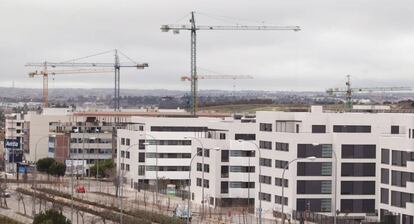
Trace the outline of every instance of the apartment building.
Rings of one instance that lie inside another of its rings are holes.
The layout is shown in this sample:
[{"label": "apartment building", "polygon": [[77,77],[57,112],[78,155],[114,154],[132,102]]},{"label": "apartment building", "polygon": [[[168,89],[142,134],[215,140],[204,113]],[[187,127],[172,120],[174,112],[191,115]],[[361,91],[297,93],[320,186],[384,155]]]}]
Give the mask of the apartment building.
[{"label": "apartment building", "polygon": [[24,143],[23,139],[24,131],[24,123],[23,114],[17,113],[10,114],[5,114],[5,126],[4,147],[5,165],[6,171],[14,172],[16,167],[15,163],[22,162],[23,158],[23,153]]},{"label": "apartment building", "polygon": [[[394,223],[413,223],[414,187],[412,142],[414,125],[414,116],[410,114],[386,113],[335,113],[323,112],[320,107],[312,107],[312,111],[291,113],[277,112],[258,112],[256,117],[259,128],[257,135],[257,142],[260,147],[262,156],[260,162],[263,175],[259,178],[262,185],[262,192],[258,192],[257,208],[258,200],[262,200],[263,214],[268,217],[274,216],[281,211],[281,204],[284,203],[284,212],[291,214],[295,211],[308,211],[331,215],[336,211],[339,216],[352,217],[357,220],[373,217],[383,218],[388,214],[396,215],[399,222]],[[284,167],[286,167],[284,178],[281,180]],[[281,189],[284,184],[284,198]]]},{"label": "apartment building", "polygon": [[[119,130],[118,143],[121,150],[118,153],[120,168],[125,171],[124,181],[132,187],[138,187],[139,183],[154,185],[157,173],[160,179],[165,179],[169,182],[188,181],[189,165],[192,157],[191,170],[191,200],[195,203],[226,207],[247,206],[254,204],[256,214],[262,208],[262,217],[271,219],[280,216],[283,204],[285,213],[290,214],[297,212],[312,212],[331,216],[336,212],[340,218],[345,216],[356,220],[371,219],[384,219],[390,217],[398,223],[412,223],[414,200],[413,149],[412,140],[414,136],[414,115],[397,113],[346,113],[324,112],[321,107],[315,106],[308,112],[257,112],[255,119],[239,120],[231,118],[217,119],[193,118],[149,118],[135,117],[133,124],[123,130]],[[192,142],[182,142],[190,138]]]},{"label": "apartment building", "polygon": [[91,167],[99,161],[111,159],[115,158],[116,144],[116,130],[125,126],[125,123],[118,123],[102,121],[99,120],[95,117],[85,117],[81,120],[68,122],[50,122],[49,127],[50,134],[49,141],[48,156],[56,159],[57,161],[64,162],[69,166],[74,165],[82,165],[82,171],[76,171],[88,175]]},{"label": "apartment building", "polygon": [[[255,142],[256,138],[256,126],[254,118],[248,119],[229,119],[209,124],[206,136],[200,139],[200,142],[194,141],[192,152],[194,159],[191,165],[191,186],[192,200],[196,203],[203,203],[213,207],[247,207],[254,208],[254,204],[257,185],[256,164],[258,163],[257,158]],[[202,147],[204,150],[204,167],[203,164],[203,152]],[[203,168],[204,170],[204,183],[203,180]]]},{"label": "apartment building", "polygon": [[194,138],[204,138],[208,127],[209,123],[221,120],[221,118],[208,118],[160,117],[131,117],[131,123],[124,129],[118,130],[118,140],[117,163],[121,165],[118,167],[122,172],[124,182],[134,188],[150,186],[154,188],[157,177],[161,182],[175,184],[178,186],[187,186],[192,152],[192,144],[194,144]]},{"label": "apartment building", "polygon": [[380,145],[381,147],[379,164],[380,168],[380,189],[376,192],[380,195],[379,210],[380,216],[386,223],[405,224],[414,224],[414,212],[414,116],[410,115],[404,116],[393,116],[391,126],[389,132],[383,134],[380,139]]}]

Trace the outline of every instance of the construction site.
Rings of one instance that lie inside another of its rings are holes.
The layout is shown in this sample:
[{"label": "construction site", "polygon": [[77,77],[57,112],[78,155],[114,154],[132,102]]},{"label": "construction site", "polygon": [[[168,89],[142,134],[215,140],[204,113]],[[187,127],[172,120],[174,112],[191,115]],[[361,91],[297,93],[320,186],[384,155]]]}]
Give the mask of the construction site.
[{"label": "construction site", "polygon": [[[22,64],[26,69],[25,81],[43,85],[31,88],[15,88],[14,79],[11,87],[0,89],[1,101],[0,107],[2,152],[0,180],[0,223],[67,224],[118,223],[122,224],[143,223],[255,224],[290,223],[355,224],[359,223],[414,224],[414,96],[410,82],[384,82],[367,85],[363,75],[340,71],[322,88],[293,74],[301,62],[288,64],[286,79],[313,90],[288,91],[276,88],[269,90],[264,88],[267,79],[248,71],[244,73],[215,71],[223,67],[203,68],[210,63],[201,56],[206,48],[215,48],[206,40],[230,35],[249,38],[249,43],[267,41],[289,31],[300,37],[308,27],[297,25],[275,25],[261,22],[251,26],[227,16],[213,16],[224,25],[199,23],[199,17],[213,15],[191,11],[172,25],[158,25],[159,33],[188,34],[185,64],[174,56],[175,48],[182,47],[171,39],[167,55],[172,56],[171,63],[187,72],[176,74],[157,61],[138,61],[126,53],[128,49],[113,49],[61,60],[62,56],[48,55],[46,60]],[[147,72],[157,66],[167,68],[170,79],[164,80]],[[131,84],[136,80],[143,86],[155,82],[160,88],[130,89]],[[185,85],[185,90],[167,88],[166,84]],[[230,50],[221,56],[226,63],[235,51]],[[258,72],[270,68],[255,60]],[[291,47],[291,35],[281,43]],[[88,88],[74,87],[72,83],[84,83]],[[96,83],[103,83],[112,88],[97,88]],[[245,56],[258,57],[251,51],[246,50]],[[78,55],[68,48],[66,55]],[[34,60],[39,57],[34,56],[25,57]],[[226,24],[231,20],[235,25]],[[238,60],[239,64],[249,64]]]}]

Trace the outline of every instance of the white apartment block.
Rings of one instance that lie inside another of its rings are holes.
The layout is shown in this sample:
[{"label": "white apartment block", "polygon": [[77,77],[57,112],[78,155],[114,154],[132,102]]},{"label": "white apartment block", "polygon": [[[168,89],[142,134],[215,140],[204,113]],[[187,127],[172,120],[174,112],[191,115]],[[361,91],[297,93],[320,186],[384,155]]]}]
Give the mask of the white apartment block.
[{"label": "white apartment block", "polygon": [[[257,162],[256,153],[256,148],[254,143],[256,136],[256,125],[253,119],[235,120],[230,119],[210,124],[205,138],[200,139],[202,146],[196,140],[193,145],[192,155],[195,156],[192,163],[191,176],[191,186],[192,200],[196,203],[204,203],[214,207],[247,207],[254,208],[254,199],[256,194],[255,187],[257,180],[255,172]],[[203,181],[203,160],[202,147],[204,148],[204,184]],[[204,202],[203,199],[203,184],[204,186]]]},{"label": "white apartment block", "polygon": [[117,157],[116,161],[124,176],[123,180],[130,186],[136,188],[149,186],[154,187],[156,178],[165,180],[173,184],[184,186],[188,184],[189,167],[192,151],[192,143],[195,139],[186,139],[187,137],[196,138],[204,138],[209,123],[216,122],[221,119],[215,118],[187,118],[155,117],[131,117],[131,124],[127,125],[127,128],[118,130],[117,153]]},{"label": "white apartment block", "polygon": [[[262,156],[260,160],[263,175],[261,179],[262,191],[257,194],[262,200],[263,214],[270,218],[276,212],[280,212],[282,200],[285,205],[284,211],[291,214],[295,211],[310,211],[330,215],[337,209],[339,216],[353,217],[357,220],[363,219],[367,216],[381,216],[380,211],[384,214],[392,213],[399,216],[401,222],[395,223],[413,223],[414,188],[413,167],[414,160],[413,156],[412,131],[414,127],[414,115],[410,114],[384,113],[323,113],[320,107],[313,107],[311,112],[258,112],[256,118],[259,130],[256,137]],[[288,166],[285,175],[285,180],[281,180],[283,168],[286,164],[297,159]],[[382,156],[388,156],[389,163],[381,163]],[[282,186],[285,182],[284,198],[282,199]],[[311,161],[306,157],[317,157]],[[259,200],[255,200],[257,209]],[[380,183],[381,179],[387,184]]]},{"label": "white apartment block", "polygon": [[[194,157],[191,167],[191,198],[194,203],[226,207],[246,206],[254,204],[256,214],[261,204],[263,218],[272,219],[280,214],[282,201],[284,205],[284,212],[290,215],[299,212],[312,212],[332,216],[336,210],[339,220],[345,216],[356,220],[371,219],[392,219],[399,224],[413,224],[414,198],[414,115],[398,113],[346,113],[324,112],[321,107],[314,106],[310,112],[257,112],[255,122],[248,123],[230,118],[222,119],[190,118],[148,118],[134,117],[127,129],[118,131],[118,160],[125,173],[125,182],[134,188],[140,183],[153,185],[158,171],[158,177],[168,180],[172,183],[179,181],[188,181],[190,159]],[[174,142],[188,140],[184,137],[195,137],[199,140],[192,139],[190,146],[187,142]],[[143,143],[154,138],[158,140],[146,145]],[[204,150],[204,166],[202,162],[202,146]],[[282,179],[283,167],[287,168]],[[155,159],[158,146],[158,161]],[[204,183],[202,179],[202,172],[204,168]],[[284,197],[282,197],[282,186],[284,186]]]}]

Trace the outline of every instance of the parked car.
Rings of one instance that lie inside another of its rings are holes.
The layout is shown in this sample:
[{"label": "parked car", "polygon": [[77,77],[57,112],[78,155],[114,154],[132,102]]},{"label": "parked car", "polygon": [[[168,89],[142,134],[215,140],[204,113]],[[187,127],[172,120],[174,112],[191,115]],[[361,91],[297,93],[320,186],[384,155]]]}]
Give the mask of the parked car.
[{"label": "parked car", "polygon": [[1,193],[0,196],[3,198],[9,198],[11,196],[10,192],[5,191]]},{"label": "parked car", "polygon": [[76,193],[86,193],[85,187],[82,185],[78,185],[80,186],[77,186],[75,190],[76,190]]},{"label": "parked car", "polygon": [[174,211],[173,216],[181,219],[186,220],[188,215],[189,217],[189,221],[191,222],[192,217],[191,217],[192,215],[190,211],[188,210],[188,206],[186,205],[177,205],[177,206]]}]

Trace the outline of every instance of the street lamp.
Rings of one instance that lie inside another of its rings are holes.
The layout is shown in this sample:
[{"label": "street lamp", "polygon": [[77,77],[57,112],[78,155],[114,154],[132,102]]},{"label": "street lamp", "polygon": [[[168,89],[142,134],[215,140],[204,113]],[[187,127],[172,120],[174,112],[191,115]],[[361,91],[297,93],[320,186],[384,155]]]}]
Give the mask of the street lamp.
[{"label": "street lamp", "polygon": [[[334,172],[334,177],[333,175],[334,181],[334,197],[333,210],[334,224],[338,223],[337,222],[337,211],[336,213],[337,207],[336,205],[337,201],[337,168],[338,158],[336,153],[332,145],[332,149],[331,150],[334,156],[335,161]],[[321,145],[318,143],[314,143],[311,145],[316,146]]]},{"label": "street lamp", "polygon": [[34,182],[32,183],[33,189],[33,193],[32,210],[32,216],[34,217],[36,212],[35,208],[36,192],[36,183],[35,179],[37,179],[37,150],[38,144],[39,144],[41,140],[51,137],[56,137],[56,135],[47,135],[38,139],[38,141],[36,142],[34,154],[34,163],[35,163],[33,179],[32,181]]},{"label": "street lamp", "polygon": [[[123,168],[121,172],[121,158],[122,156],[122,164],[123,163],[126,156],[126,153],[125,153],[124,154],[123,158],[122,155],[120,147],[118,147],[120,153],[119,161],[118,166],[119,164],[119,173],[118,177],[119,191],[118,197],[120,198],[120,224],[123,224],[123,200],[122,196],[123,192],[123,184],[121,178],[121,176],[122,175],[123,178],[125,167],[126,169],[125,163],[124,166],[124,170]],[[130,145],[126,150],[125,148],[125,152],[131,148],[135,146],[139,145],[139,143],[137,143]]]},{"label": "street lamp", "polygon": [[[259,189],[259,223],[260,224],[262,223],[262,198],[260,197],[261,189],[261,184],[260,180],[261,172],[261,167],[260,163],[261,153],[259,146],[254,142],[252,141],[238,140],[238,142],[247,142],[255,146],[258,153],[259,159],[258,158],[259,164],[258,171]],[[249,174],[250,176],[250,171]],[[248,185],[250,184],[249,182]],[[248,191],[250,191],[249,189]]]},{"label": "street lamp", "polygon": [[[193,139],[197,141],[200,145],[201,146],[202,160],[202,205],[201,220],[205,219],[204,218],[204,205],[205,201],[204,196],[204,171],[205,173],[204,166],[204,161],[205,155],[204,150],[205,152],[203,144],[201,140],[195,137],[184,137],[184,139]],[[196,156],[198,153],[198,151],[196,151]],[[191,163],[190,166],[191,167]],[[191,168],[189,169],[191,170]]]},{"label": "street lamp", "polygon": [[297,158],[292,160],[285,165],[283,169],[282,176],[282,192],[281,203],[282,223],[283,224],[285,223],[284,204],[284,185],[285,187],[284,175],[286,170],[289,166],[292,163],[299,160],[308,160],[313,161],[317,158],[314,156],[309,156],[311,157],[301,158]]},{"label": "street lamp", "polygon": [[[159,170],[158,163],[158,142],[156,138],[152,135],[147,133],[143,133],[139,135],[142,136],[147,136],[152,138],[155,143],[155,161],[156,165],[155,163],[156,170],[155,168],[156,180],[156,184],[155,182],[156,188],[156,196],[155,200],[157,204],[158,202],[159,185],[158,168]],[[147,146],[151,144],[148,142],[147,142],[142,143]]]},{"label": "street lamp", "polygon": [[[190,205],[191,199],[191,169],[192,165],[191,165],[194,159],[198,154],[199,151],[205,152],[203,146],[201,150],[197,150],[195,154],[191,159],[190,161],[189,168],[189,177],[188,175],[189,183],[188,199],[187,210],[187,219],[186,223],[188,224],[190,223],[191,203]],[[204,199],[204,178],[202,181],[202,198]],[[214,151],[220,151],[220,148],[216,147],[215,149],[214,147]],[[203,172],[204,170],[204,163],[203,161],[202,170]],[[202,204],[204,204],[204,200],[203,202]],[[200,142],[201,144],[201,141]]]}]

